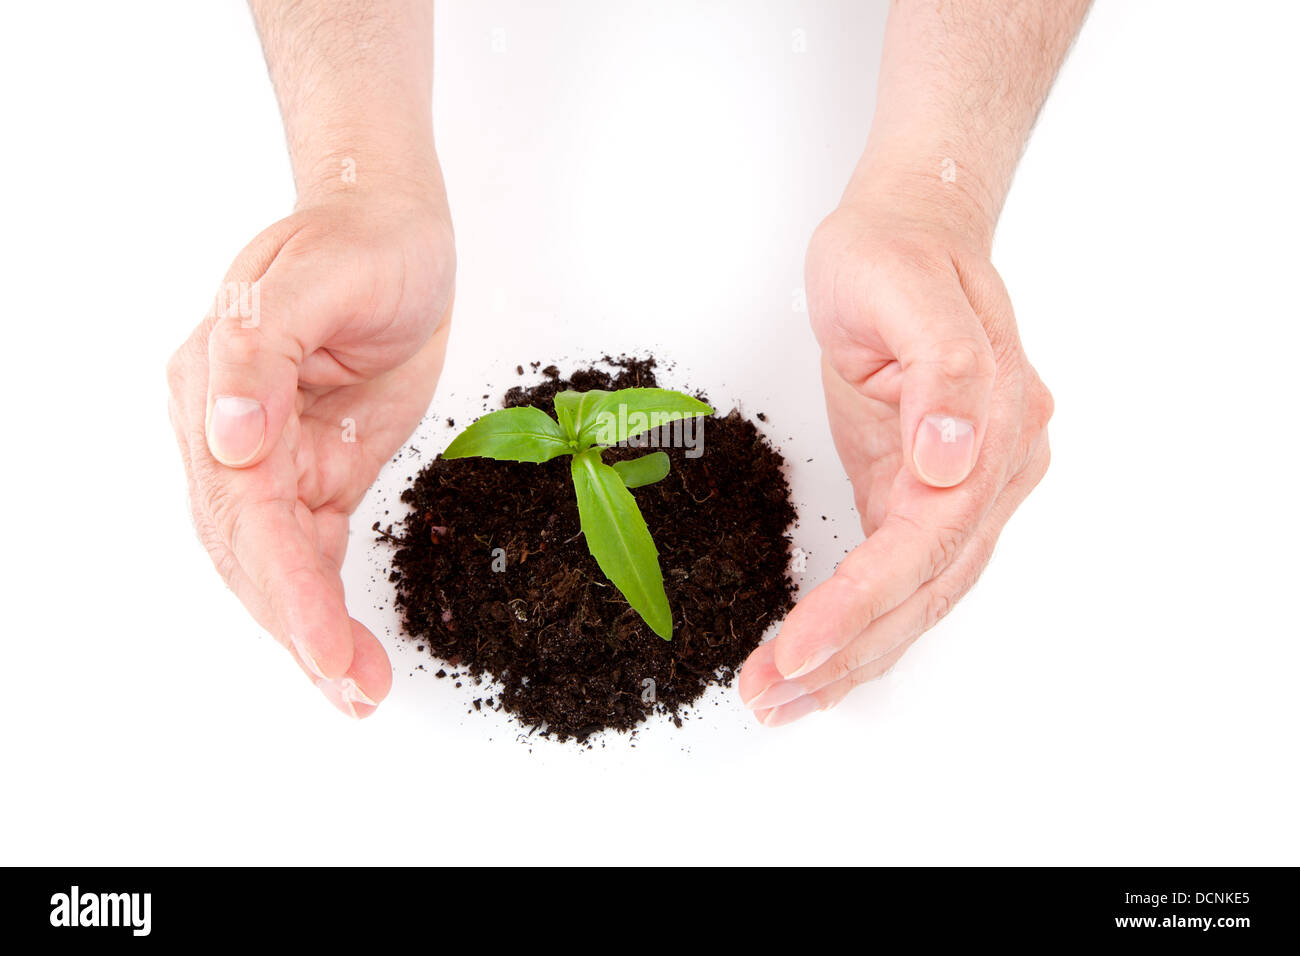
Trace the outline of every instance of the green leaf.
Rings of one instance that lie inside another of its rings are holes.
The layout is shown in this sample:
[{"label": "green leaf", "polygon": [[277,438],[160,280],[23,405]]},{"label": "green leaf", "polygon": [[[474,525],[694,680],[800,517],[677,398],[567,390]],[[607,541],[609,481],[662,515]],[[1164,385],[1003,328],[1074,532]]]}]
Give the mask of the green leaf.
[{"label": "green leaf", "polygon": [[607,393],[589,406],[584,405],[582,418],[578,428],[578,442],[593,442],[600,445],[615,445],[633,436],[683,417],[713,414],[714,410],[706,404],[688,395],[668,389],[652,388],[629,388]]},{"label": "green leaf", "polygon": [[571,453],[576,449],[556,421],[537,408],[525,406],[494,411],[480,418],[459,434],[442,454],[444,458],[484,457],[502,460],[541,463],[563,454]]},{"label": "green leaf", "polygon": [[634,498],[615,469],[601,461],[599,449],[592,448],[574,455],[571,466],[582,530],[589,549],[602,571],[654,631],[664,639],[672,639],[672,615],[665,591],[656,547]]},{"label": "green leaf", "polygon": [[584,392],[567,390],[556,394],[554,398],[557,415],[560,424],[568,438],[576,440],[590,408],[611,393],[603,390],[591,390]]},{"label": "green leaf", "polygon": [[625,486],[630,489],[652,484],[661,480],[669,473],[671,464],[668,454],[660,451],[633,459],[613,463],[612,467],[621,477]]}]

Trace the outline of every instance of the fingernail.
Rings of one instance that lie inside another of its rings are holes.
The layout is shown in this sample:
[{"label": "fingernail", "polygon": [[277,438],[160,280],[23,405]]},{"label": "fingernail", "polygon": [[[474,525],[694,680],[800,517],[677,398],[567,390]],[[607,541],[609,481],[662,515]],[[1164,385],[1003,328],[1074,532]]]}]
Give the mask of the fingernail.
[{"label": "fingernail", "polygon": [[913,452],[916,469],[926,482],[937,487],[951,487],[964,480],[974,466],[975,446],[975,430],[972,424],[962,419],[938,415],[928,415],[922,421],[916,433]]},{"label": "fingernail", "polygon": [[835,654],[835,649],[830,647],[821,649],[810,655],[793,671],[784,675],[788,680],[792,680],[812,672],[828,661]]},{"label": "fingernail", "polygon": [[796,682],[785,680],[775,682],[750,700],[745,702],[745,706],[752,710],[775,707],[789,702],[805,694],[806,690]]},{"label": "fingernail", "polygon": [[785,704],[772,709],[763,721],[764,725],[768,727],[776,727],[796,721],[820,709],[818,699],[811,695],[807,695]]},{"label": "fingernail", "polygon": [[361,690],[354,679],[345,677],[337,680],[322,680],[317,683],[317,687],[328,700],[347,715],[355,719],[366,716],[378,705]]},{"label": "fingernail", "polygon": [[266,423],[265,412],[261,403],[253,399],[229,396],[219,396],[214,401],[208,427],[207,438],[210,451],[221,463],[231,466],[243,465],[252,459],[259,451],[264,439]]},{"label": "fingernail", "polygon": [[291,634],[290,639],[292,646],[305,667],[318,679],[324,679],[325,675],[314,659],[306,650],[295,634]]}]

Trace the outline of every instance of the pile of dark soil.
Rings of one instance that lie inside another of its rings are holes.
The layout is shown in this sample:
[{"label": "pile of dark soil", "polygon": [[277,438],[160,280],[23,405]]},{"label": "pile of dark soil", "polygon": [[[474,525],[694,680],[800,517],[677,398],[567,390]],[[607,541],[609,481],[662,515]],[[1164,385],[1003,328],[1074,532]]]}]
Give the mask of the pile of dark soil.
[{"label": "pile of dark soil", "polygon": [[[458,672],[498,685],[488,704],[504,709],[525,726],[565,741],[605,729],[629,730],[655,711],[670,715],[681,726],[681,712],[715,683],[729,684],[770,623],[783,617],[791,606],[788,528],[795,518],[780,454],[735,410],[705,419],[703,455],[689,459],[682,448],[665,448],[673,463],[666,479],[633,491],[660,552],[667,595],[674,612],[674,637],[668,642],[655,635],[599,570],[581,534],[567,455],[540,465],[479,459],[435,460],[424,467],[401,498],[413,510],[398,529],[387,528],[383,536],[397,544],[392,576],[406,633]],[[506,406],[533,404],[552,414],[556,391],[656,386],[655,361],[606,360],[612,371],[591,368],[561,380],[555,367],[546,367],[541,385],[509,389]],[[609,462],[648,453],[644,448],[607,450]]]}]

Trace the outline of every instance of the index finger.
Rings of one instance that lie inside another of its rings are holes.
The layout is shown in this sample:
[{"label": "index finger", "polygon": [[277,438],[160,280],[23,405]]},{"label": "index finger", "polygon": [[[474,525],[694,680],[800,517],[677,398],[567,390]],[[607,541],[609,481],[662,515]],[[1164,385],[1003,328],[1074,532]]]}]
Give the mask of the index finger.
[{"label": "index finger", "polygon": [[926,486],[905,470],[900,473],[895,494],[901,499],[887,514],[877,530],[841,562],[833,575],[798,602],[772,643],[773,663],[786,680],[810,673],[850,644],[871,623],[891,611],[951,564],[994,500],[996,488],[992,475],[978,472],[960,486],[943,489]]},{"label": "index finger", "polygon": [[[326,565],[316,542],[310,538],[297,512],[306,508],[296,501],[250,499],[234,492],[238,500],[233,517],[223,529],[233,554],[256,588],[266,596],[282,634],[318,678],[336,679],[347,673],[353,659],[353,638],[351,622],[336,575]],[[232,484],[239,485],[238,473],[229,477]]]},{"label": "index finger", "polygon": [[265,597],[281,640],[291,645],[316,677],[334,679],[346,674],[353,656],[352,632],[336,568],[330,566],[318,543],[315,517],[298,498],[298,482],[292,455],[284,442],[278,443],[269,457],[253,467],[241,470],[226,468],[212,458],[200,432],[190,437],[191,463],[196,488],[212,524],[255,590]]}]

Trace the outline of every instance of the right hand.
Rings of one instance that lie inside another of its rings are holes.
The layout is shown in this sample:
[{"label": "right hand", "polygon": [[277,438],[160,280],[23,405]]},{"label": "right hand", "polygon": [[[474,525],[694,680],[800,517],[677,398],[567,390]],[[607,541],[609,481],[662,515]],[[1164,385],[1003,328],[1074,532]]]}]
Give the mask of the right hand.
[{"label": "right hand", "polygon": [[[346,611],[340,570],[348,538],[349,517],[382,467],[404,443],[428,409],[444,359],[453,293],[455,262],[451,222],[443,194],[423,194],[404,184],[399,188],[323,197],[268,228],[241,252],[228,272],[217,306],[169,361],[170,414],[189,481],[191,509],[198,534],[220,574],[262,627],[287,648],[327,699],[353,718],[368,716],[391,688],[391,668],[380,641]],[[243,291],[247,308],[225,308]]]}]

